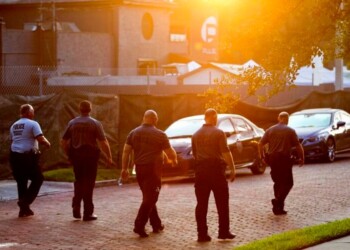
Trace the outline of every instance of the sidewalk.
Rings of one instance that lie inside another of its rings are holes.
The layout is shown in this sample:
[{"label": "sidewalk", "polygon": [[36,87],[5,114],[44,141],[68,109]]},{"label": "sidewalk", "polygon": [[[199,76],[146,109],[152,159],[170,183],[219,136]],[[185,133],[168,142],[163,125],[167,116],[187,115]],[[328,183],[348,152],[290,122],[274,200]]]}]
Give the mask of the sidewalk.
[{"label": "sidewalk", "polygon": [[[39,192],[38,197],[56,193],[68,192],[72,192],[74,188],[73,183],[67,182],[44,181]],[[15,180],[0,180],[0,202],[3,201],[13,200],[17,199],[18,194],[17,193],[17,188]],[[113,180],[99,181],[95,183],[95,188],[102,187],[117,185],[117,179],[111,179]],[[175,178],[168,178],[166,183],[180,182],[182,180]]]},{"label": "sidewalk", "polygon": [[[98,216],[98,220],[89,222],[72,219],[71,203],[73,187],[72,183],[58,183],[44,182],[40,195],[31,206],[36,215],[26,218],[18,218],[17,200],[13,196],[16,192],[16,184],[12,181],[0,182],[0,244],[0,250],[7,249],[33,249],[37,250],[56,249],[103,249],[107,250],[118,249],[192,249],[233,249],[238,246],[282,232],[342,219],[350,217],[350,191],[347,187],[350,176],[350,162],[332,163],[332,167],[325,165],[315,165],[302,168],[294,168],[295,184],[286,204],[288,215],[284,216],[274,216],[271,211],[272,182],[268,173],[254,177],[249,171],[239,171],[235,182],[229,184],[230,192],[230,204],[231,230],[238,235],[233,241],[222,241],[217,239],[217,215],[213,195],[209,198],[208,221],[209,233],[212,237],[212,241],[207,243],[197,243],[197,238],[194,213],[196,203],[194,193],[193,182],[171,183],[165,183],[162,187],[158,203],[158,210],[166,229],[159,234],[150,233],[150,238],[142,239],[132,232],[134,219],[141,201],[141,193],[136,183],[117,186],[115,180],[110,183],[105,183],[94,191],[95,212]],[[309,248],[314,250],[323,249],[336,249],[344,250],[350,248],[349,237],[346,237]],[[146,229],[149,233],[152,229],[148,224]]]},{"label": "sidewalk", "polygon": [[315,246],[314,247],[306,248],[306,250],[349,250],[350,248],[350,236],[347,236],[345,237],[331,241]]},{"label": "sidewalk", "polygon": [[[38,196],[42,196],[56,193],[69,192],[73,191],[73,183],[56,182],[44,181],[44,182],[39,192]],[[16,182],[13,180],[0,180],[0,202],[5,201],[17,199],[18,196]]]}]

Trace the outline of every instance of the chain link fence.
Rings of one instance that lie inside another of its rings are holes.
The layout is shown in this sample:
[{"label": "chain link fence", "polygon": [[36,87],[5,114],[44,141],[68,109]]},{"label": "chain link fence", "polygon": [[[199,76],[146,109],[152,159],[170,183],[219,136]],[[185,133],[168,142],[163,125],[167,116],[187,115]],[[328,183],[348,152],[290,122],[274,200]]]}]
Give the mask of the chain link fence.
[{"label": "chain link fence", "polygon": [[[158,94],[157,90],[161,89],[169,85],[175,87],[178,83],[177,77],[179,76],[176,69],[150,68],[96,68],[68,67],[32,66],[4,66],[0,68],[0,94],[4,95],[9,94],[36,96],[46,95],[59,92],[63,90],[67,90],[75,92],[84,91],[96,93],[121,94]],[[171,90],[168,94],[172,94]]]}]

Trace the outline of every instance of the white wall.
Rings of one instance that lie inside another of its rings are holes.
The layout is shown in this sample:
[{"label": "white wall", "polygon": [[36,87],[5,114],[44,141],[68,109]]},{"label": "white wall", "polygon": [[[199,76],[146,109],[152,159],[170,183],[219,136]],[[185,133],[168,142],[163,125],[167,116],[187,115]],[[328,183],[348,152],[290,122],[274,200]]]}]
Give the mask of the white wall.
[{"label": "white wall", "polygon": [[213,68],[207,68],[209,69],[204,69],[196,73],[192,74],[189,75],[184,78],[183,79],[183,84],[186,85],[202,85],[204,84],[209,85],[214,84],[215,79],[221,79],[221,77],[225,74],[221,71]]}]

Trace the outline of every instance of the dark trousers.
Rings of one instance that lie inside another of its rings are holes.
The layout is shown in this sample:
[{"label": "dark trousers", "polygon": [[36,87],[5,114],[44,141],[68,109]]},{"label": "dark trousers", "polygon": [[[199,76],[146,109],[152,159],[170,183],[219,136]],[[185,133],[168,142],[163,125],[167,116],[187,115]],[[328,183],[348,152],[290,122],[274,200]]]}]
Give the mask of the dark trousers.
[{"label": "dark trousers", "polygon": [[[44,179],[39,165],[38,163],[39,159],[39,154],[29,153],[21,154],[23,153],[10,152],[10,163],[12,170],[13,176],[17,183],[18,197],[18,205],[24,208],[28,208],[36,198],[38,194]],[[28,187],[28,183],[29,179],[31,182]]]},{"label": "dark trousers", "polygon": [[208,230],[207,221],[208,204],[211,191],[213,191],[215,201],[217,209],[219,220],[219,234],[224,234],[229,232],[229,195],[228,184],[223,170],[217,169],[210,169],[208,168],[201,171],[196,171],[195,182],[195,192],[197,203],[195,213],[197,225],[197,229],[198,235],[206,235]]},{"label": "dark trousers", "polygon": [[278,209],[283,209],[284,207],[285,200],[288,195],[294,184],[293,179],[292,166],[293,168],[293,160],[288,156],[283,155],[279,154],[275,154],[270,156],[269,157],[269,161],[271,169],[271,177],[274,183],[274,194],[275,198],[273,201],[274,206]]},{"label": "dark trousers", "polygon": [[93,197],[93,192],[95,185],[99,155],[99,150],[92,148],[80,148],[82,149],[71,150],[70,155],[70,159],[72,163],[75,177],[74,188],[74,195],[72,205],[75,208],[80,208],[81,202],[83,200],[84,208],[84,215],[88,216],[93,214],[94,210]]},{"label": "dark trousers", "polygon": [[161,179],[160,174],[157,170],[157,167],[152,164],[148,164],[146,165],[136,165],[136,174],[138,183],[142,192],[142,202],[139,208],[139,210],[134,224],[136,229],[144,230],[146,224],[149,220],[152,227],[155,228],[159,227],[161,224],[161,220],[158,214],[156,203],[157,203],[161,187]]}]

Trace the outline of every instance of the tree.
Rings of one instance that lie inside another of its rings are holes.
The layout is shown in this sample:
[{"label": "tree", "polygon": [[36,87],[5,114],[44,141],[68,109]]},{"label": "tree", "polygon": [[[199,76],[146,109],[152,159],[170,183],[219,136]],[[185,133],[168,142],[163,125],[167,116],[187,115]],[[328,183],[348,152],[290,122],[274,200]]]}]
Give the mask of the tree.
[{"label": "tree", "polygon": [[[220,24],[226,26],[220,29],[220,34],[225,34],[220,45],[225,58],[232,58],[236,54],[240,55],[238,59],[254,59],[262,66],[247,69],[235,81],[225,78],[218,81],[224,84],[247,84],[247,95],[256,95],[261,102],[287,88],[292,87],[298,70],[304,66],[312,66],[312,57],[317,56],[323,56],[325,64],[332,65],[335,58],[350,59],[350,0],[252,0],[246,1],[228,0],[222,3],[220,11]],[[263,87],[267,89],[266,93],[257,95],[257,91]]]}]

